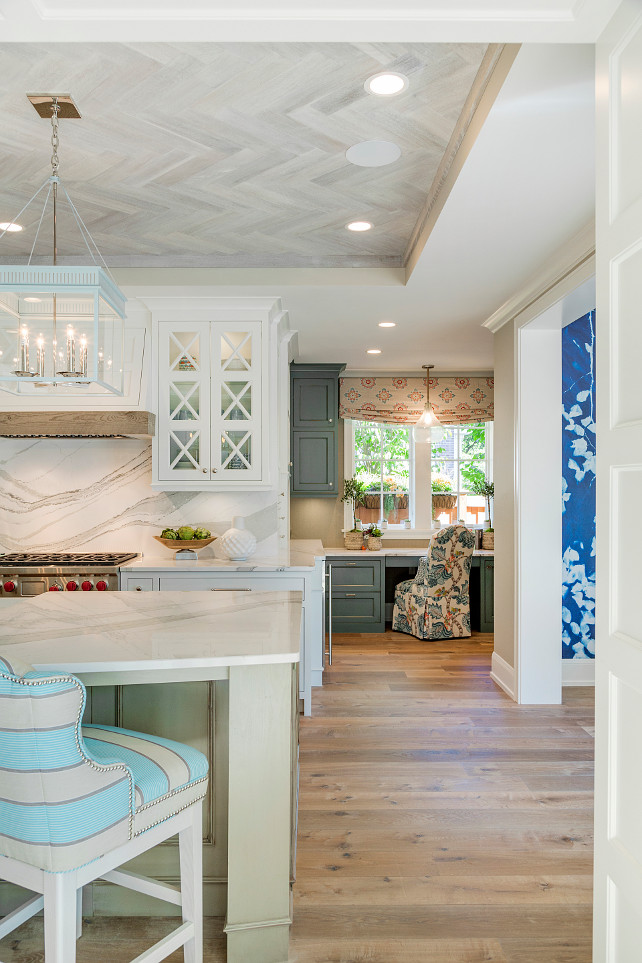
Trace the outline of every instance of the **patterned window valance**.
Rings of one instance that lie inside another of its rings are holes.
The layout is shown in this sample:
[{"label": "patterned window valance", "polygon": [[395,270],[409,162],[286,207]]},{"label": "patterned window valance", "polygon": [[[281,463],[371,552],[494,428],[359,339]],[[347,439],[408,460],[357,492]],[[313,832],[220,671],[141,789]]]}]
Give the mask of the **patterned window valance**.
[{"label": "patterned window valance", "polygon": [[[423,411],[425,403],[425,381],[419,377],[415,378],[366,377],[356,378],[340,378],[339,409],[340,417],[365,421],[393,424],[415,424]],[[494,377],[436,377],[429,380],[431,406],[442,424],[462,424],[494,420]]]}]

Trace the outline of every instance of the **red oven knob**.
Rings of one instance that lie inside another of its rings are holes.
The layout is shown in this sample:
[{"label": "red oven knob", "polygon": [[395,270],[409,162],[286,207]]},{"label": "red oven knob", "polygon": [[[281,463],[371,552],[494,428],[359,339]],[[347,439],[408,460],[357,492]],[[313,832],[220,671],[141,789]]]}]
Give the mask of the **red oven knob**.
[{"label": "red oven knob", "polygon": [[76,591],[78,587],[78,585],[76,581],[71,580],[66,583],[66,590],[69,591]]},{"label": "red oven knob", "polygon": [[14,582],[10,580],[9,580],[5,582],[4,583],[3,587],[5,592],[14,592],[16,587]]},{"label": "red oven knob", "polygon": [[90,591],[93,587],[93,586],[91,582],[92,581],[86,580],[81,583],[81,589],[84,591]]},{"label": "red oven knob", "polygon": [[57,584],[54,584],[49,587],[48,591],[61,591],[61,586]]},{"label": "red oven knob", "polygon": [[96,584],[96,589],[99,591],[104,591],[108,589],[107,581],[103,580],[99,580]]}]

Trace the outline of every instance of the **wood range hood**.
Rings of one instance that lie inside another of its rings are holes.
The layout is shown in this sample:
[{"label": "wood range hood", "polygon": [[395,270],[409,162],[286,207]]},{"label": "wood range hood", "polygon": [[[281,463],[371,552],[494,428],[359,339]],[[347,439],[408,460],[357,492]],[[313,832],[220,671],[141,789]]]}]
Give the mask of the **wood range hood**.
[{"label": "wood range hood", "polygon": [[76,410],[44,411],[22,410],[18,411],[0,411],[0,437],[21,438],[125,438],[150,439],[155,434],[155,414],[144,410],[100,411]]}]

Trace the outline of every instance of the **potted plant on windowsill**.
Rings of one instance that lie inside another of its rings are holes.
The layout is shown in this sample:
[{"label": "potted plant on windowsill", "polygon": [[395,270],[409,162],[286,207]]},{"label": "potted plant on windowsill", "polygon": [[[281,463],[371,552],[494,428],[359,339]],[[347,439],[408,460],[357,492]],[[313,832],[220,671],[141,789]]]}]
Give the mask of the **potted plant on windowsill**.
[{"label": "potted plant on windowsill", "polygon": [[487,511],[488,527],[482,532],[482,548],[486,550],[494,550],[494,529],[492,524],[491,507],[491,500],[494,496],[494,483],[488,481],[484,478],[474,479],[470,485],[470,489],[471,493],[485,498]]},{"label": "potted plant on windowsill", "polygon": [[382,546],[382,533],[381,529],[374,525],[373,525],[364,531],[364,541],[368,549],[368,550],[375,551],[380,550]]},{"label": "potted plant on windowsill", "polygon": [[441,512],[453,510],[457,503],[457,495],[452,492],[452,485],[449,480],[440,476],[433,476],[431,480],[432,498],[432,516],[434,521],[437,521],[438,516]]},{"label": "potted plant on windowsill", "polygon": [[353,527],[350,531],[344,534],[344,544],[346,549],[355,550],[361,549],[363,545],[363,531],[357,528],[356,519],[356,509],[360,506],[364,504],[366,484],[362,481],[354,477],[344,480],[344,493],[341,501],[350,503],[352,507]]}]

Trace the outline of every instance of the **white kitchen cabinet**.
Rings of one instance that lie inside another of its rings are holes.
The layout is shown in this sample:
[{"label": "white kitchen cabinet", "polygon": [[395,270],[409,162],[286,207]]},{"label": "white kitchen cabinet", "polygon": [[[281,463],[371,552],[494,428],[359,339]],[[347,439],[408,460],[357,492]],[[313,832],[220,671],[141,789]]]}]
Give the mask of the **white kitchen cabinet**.
[{"label": "white kitchen cabinet", "polygon": [[268,425],[263,418],[263,377],[264,361],[262,325],[260,321],[234,322],[181,321],[163,322],[158,324],[158,389],[157,482],[162,483],[208,482],[211,489],[215,481],[228,489],[235,483],[263,482],[263,446],[267,439]]},{"label": "white kitchen cabinet", "polygon": [[280,424],[277,395],[278,354],[287,328],[287,315],[275,299],[162,298],[145,301],[152,313],[154,388],[153,406],[157,414],[157,432],[153,444],[153,488],[168,491],[256,491],[274,487],[278,480],[278,428]]}]

